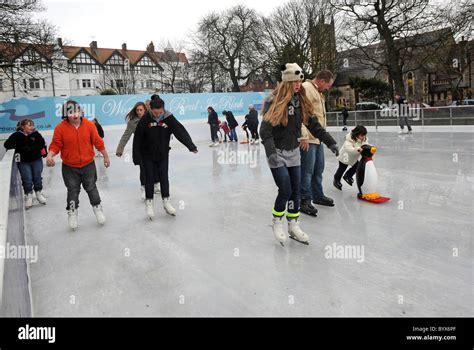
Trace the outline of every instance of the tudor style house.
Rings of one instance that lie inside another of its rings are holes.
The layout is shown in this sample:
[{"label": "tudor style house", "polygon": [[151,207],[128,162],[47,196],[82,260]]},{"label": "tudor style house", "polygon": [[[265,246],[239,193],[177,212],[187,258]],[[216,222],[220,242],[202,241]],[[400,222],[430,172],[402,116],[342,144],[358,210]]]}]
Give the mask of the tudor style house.
[{"label": "tudor style house", "polygon": [[178,93],[186,91],[185,78],[186,70],[189,64],[185,53],[176,53],[170,45],[162,52],[157,52],[152,41],[144,51],[128,49],[125,43],[121,49],[100,48],[96,41],[92,41],[88,47],[62,45],[62,40],[58,39],[56,45],[36,45],[21,43],[0,43],[0,101],[15,97],[28,96],[32,97],[55,96],[78,96],[97,95],[106,90],[112,90],[118,94],[163,93],[173,92]]}]

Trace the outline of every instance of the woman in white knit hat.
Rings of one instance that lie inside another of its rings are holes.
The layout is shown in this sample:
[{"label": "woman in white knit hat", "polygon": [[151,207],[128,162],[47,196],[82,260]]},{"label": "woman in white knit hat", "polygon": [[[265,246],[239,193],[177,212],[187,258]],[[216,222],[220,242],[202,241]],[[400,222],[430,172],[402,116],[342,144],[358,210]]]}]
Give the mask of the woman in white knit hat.
[{"label": "woman in white knit hat", "polygon": [[266,101],[260,133],[265,149],[269,166],[278,189],[278,193],[273,210],[273,233],[282,246],[286,240],[287,236],[283,227],[283,219],[286,213],[288,224],[288,231],[290,238],[305,244],[309,243],[309,236],[300,228],[298,220],[300,213],[300,186],[301,178],[299,140],[301,136],[301,125],[304,124],[313,135],[319,139],[330,148],[333,153],[338,154],[336,142],[319,123],[316,118],[312,118],[312,106],[308,99],[302,86],[304,75],[302,69],[295,63],[288,63],[281,67],[282,73],[282,81]]}]

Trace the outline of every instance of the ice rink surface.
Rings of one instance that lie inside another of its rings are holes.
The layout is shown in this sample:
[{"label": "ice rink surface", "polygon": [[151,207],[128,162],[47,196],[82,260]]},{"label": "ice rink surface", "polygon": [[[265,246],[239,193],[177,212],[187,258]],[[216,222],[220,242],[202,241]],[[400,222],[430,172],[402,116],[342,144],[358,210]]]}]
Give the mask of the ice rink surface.
[{"label": "ice rink surface", "polygon": [[[176,218],[164,213],[160,197],[155,202],[155,220],[151,222],[145,217],[145,207],[140,198],[138,170],[131,161],[131,140],[122,159],[114,156],[116,146],[125,126],[106,130],[105,140],[113,165],[105,170],[101,158],[96,158],[99,188],[107,221],[105,227],[98,227],[86,194],[82,190],[79,214],[79,229],[73,233],[67,229],[66,190],[62,179],[60,162],[53,168],[45,168],[43,175],[48,205],[37,205],[26,212],[28,244],[39,246],[39,260],[31,265],[34,316],[400,316],[473,316],[473,248],[472,244],[474,205],[474,129],[470,127],[452,129],[448,127],[414,128],[414,135],[398,135],[394,127],[377,132],[369,128],[369,141],[380,149],[374,158],[379,177],[379,193],[391,197],[391,202],[379,205],[357,201],[357,189],[344,184],[342,193],[332,186],[332,177],[338,165],[335,157],[326,148],[325,194],[334,199],[336,205],[332,208],[318,206],[318,218],[301,215],[301,225],[310,237],[310,246],[290,241],[282,248],[274,238],[271,229],[271,211],[277,191],[267,164],[263,146],[230,144],[209,148],[207,125],[192,124],[187,126],[200,151],[195,155],[173,140],[170,158],[171,201],[178,211]],[[358,248],[358,256],[330,256],[328,252],[353,246]],[[329,128],[340,147],[345,133]]]}]

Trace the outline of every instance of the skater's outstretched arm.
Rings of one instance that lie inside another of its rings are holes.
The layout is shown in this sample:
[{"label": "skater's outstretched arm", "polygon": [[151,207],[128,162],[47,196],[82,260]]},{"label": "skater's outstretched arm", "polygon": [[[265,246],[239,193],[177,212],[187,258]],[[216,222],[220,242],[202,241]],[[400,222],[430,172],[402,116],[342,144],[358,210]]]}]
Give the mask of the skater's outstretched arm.
[{"label": "skater's outstretched arm", "polygon": [[56,166],[55,165],[54,157],[62,150],[64,144],[63,143],[63,139],[62,128],[58,127],[57,126],[54,130],[53,137],[51,143],[49,147],[49,150],[46,161],[47,166],[52,167]]},{"label": "skater's outstretched arm", "polygon": [[116,155],[120,157],[123,153],[125,147],[134,131],[136,127],[134,121],[128,121],[126,129],[123,134],[120,140],[116,150]]},{"label": "skater's outstretched arm", "polygon": [[189,151],[193,152],[197,152],[197,148],[193,142],[189,134],[185,128],[173,115],[169,115],[163,120],[166,125],[171,129],[171,131],[181,143],[187,147]]},{"label": "skater's outstretched arm", "polygon": [[312,117],[309,120],[307,127],[309,131],[314,137],[319,139],[322,142],[337,156],[338,154],[337,142],[334,139],[321,125],[317,119],[318,118]]},{"label": "skater's outstretched arm", "polygon": [[11,149],[15,149],[17,146],[17,140],[18,136],[17,132],[14,132],[14,133],[10,135],[8,139],[5,141],[4,145],[5,149],[9,150]]}]

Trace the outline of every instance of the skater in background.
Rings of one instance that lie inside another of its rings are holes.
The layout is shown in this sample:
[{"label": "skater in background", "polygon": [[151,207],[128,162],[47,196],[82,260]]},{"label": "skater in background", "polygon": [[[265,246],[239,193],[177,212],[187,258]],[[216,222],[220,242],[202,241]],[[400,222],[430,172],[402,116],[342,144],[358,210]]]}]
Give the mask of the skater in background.
[{"label": "skater in background", "polygon": [[[137,102],[135,105],[126,116],[127,124],[126,129],[123,134],[120,140],[116,150],[116,156],[121,157],[123,153],[125,147],[132,135],[135,131],[139,121],[144,116],[147,111],[146,105],[142,102]],[[144,202],[145,199],[145,171],[142,163],[139,163],[140,171],[141,197]],[[154,191],[156,195],[160,193],[159,179],[157,170],[154,186]],[[132,154],[138,151],[134,147],[132,150]]]},{"label": "skater in background", "polygon": [[169,163],[170,139],[172,134],[193,153],[197,153],[198,151],[190,136],[184,127],[169,111],[165,110],[165,102],[158,98],[151,101],[151,110],[141,118],[136,128],[134,138],[134,146],[133,160],[136,165],[143,163],[145,172],[146,214],[151,221],[154,216],[153,197],[154,199],[154,184],[155,172],[158,171],[160,180],[161,192],[164,210],[171,215],[175,215],[176,211],[171,204],[168,173]]},{"label": "skater in background", "polygon": [[405,98],[398,93],[395,96],[395,101],[398,106],[398,113],[400,120],[400,125],[401,131],[400,129],[399,134],[404,133],[404,126],[406,125],[408,130],[407,133],[410,134],[412,133],[412,128],[410,124],[409,123],[408,116],[407,114],[409,109],[407,104]]},{"label": "skater in background", "polygon": [[[359,125],[346,135],[345,140],[340,150],[339,155],[337,158],[339,162],[339,166],[334,176],[333,184],[338,190],[342,190],[341,178],[343,178],[346,183],[352,186],[354,181],[353,178],[356,172],[359,163],[360,153],[362,150],[362,146],[368,144],[367,130],[363,125]],[[345,172],[349,165],[351,168]]]},{"label": "skater in background", "polygon": [[350,110],[347,102],[346,102],[343,107],[341,112],[343,119],[343,127],[342,131],[347,131],[347,120],[349,117],[349,110]]},{"label": "skater in background", "polygon": [[227,143],[227,138],[229,137],[230,142],[230,129],[226,121],[224,121],[219,124],[221,130],[223,131],[224,135],[224,140],[223,142]]},{"label": "skater in background", "polygon": [[22,184],[25,196],[25,208],[28,209],[32,207],[33,203],[33,191],[35,192],[37,201],[41,204],[46,204],[46,199],[42,193],[43,187],[42,180],[43,162],[42,158],[46,157],[46,144],[44,139],[40,133],[36,131],[34,122],[30,119],[24,119],[18,122],[16,131],[5,141],[4,146],[7,150],[11,149],[15,150],[14,158],[19,170],[21,176]]},{"label": "skater in background", "polygon": [[259,144],[259,140],[258,125],[259,127],[258,113],[253,104],[252,104],[248,106],[249,112],[245,117],[245,121],[244,125],[247,126],[250,131],[252,138],[250,142],[250,144]]},{"label": "skater in background", "polygon": [[[90,121],[94,123],[97,129],[99,135],[103,140],[105,136],[105,134],[103,128],[96,117],[92,117],[91,116]],[[102,155],[101,153],[97,151],[95,156],[97,157],[101,157]]]},{"label": "skater in background", "polygon": [[146,99],[144,103],[146,107],[146,111],[150,110],[150,105],[151,101],[150,99]]},{"label": "skater in background", "polygon": [[103,128],[96,117],[92,117],[91,120],[95,125],[97,129],[99,135],[103,140],[105,136],[105,134]]},{"label": "skater in background", "polygon": [[219,145],[219,139],[217,133],[219,129],[219,123],[218,116],[213,107],[209,106],[207,110],[208,112],[208,123],[210,127],[211,137],[212,143],[208,146],[210,147],[214,147]]},{"label": "skater in background", "polygon": [[99,226],[105,224],[105,217],[103,213],[99,192],[96,185],[97,177],[97,171],[94,160],[94,145],[101,152],[104,158],[104,165],[107,169],[110,165],[110,160],[103,141],[98,134],[96,126],[86,118],[83,118],[83,114],[80,106],[76,101],[69,100],[64,103],[62,108],[63,120],[55,127],[47,158],[47,165],[51,167],[55,166],[54,156],[61,153],[62,165],[62,174],[64,182],[67,188],[67,206],[69,227],[74,231],[78,225],[77,219],[79,204],[79,197],[81,185],[87,193]]},{"label": "skater in background", "polygon": [[273,232],[277,240],[282,244],[286,241],[286,234],[283,228],[283,219],[286,213],[288,224],[288,232],[290,237],[306,244],[309,240],[308,235],[300,228],[298,219],[300,215],[300,204],[301,158],[299,146],[302,124],[306,125],[310,132],[324,143],[338,156],[336,141],[325,131],[316,118],[311,117],[313,108],[302,86],[304,75],[302,69],[295,63],[288,63],[282,67],[282,82],[277,87],[272,99],[266,102],[263,120],[260,131],[270,169],[278,189],[278,194],[273,209]]},{"label": "skater in background", "polygon": [[239,125],[231,111],[223,111],[223,114],[226,118],[228,125],[230,129],[230,141],[237,142],[238,142],[237,134],[236,129],[238,126]]}]

